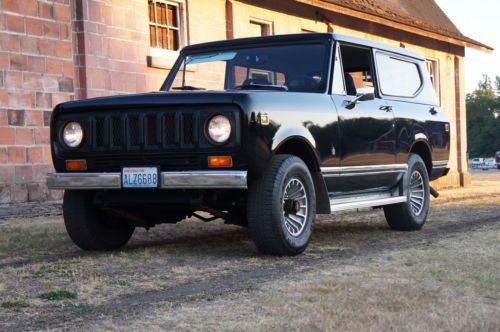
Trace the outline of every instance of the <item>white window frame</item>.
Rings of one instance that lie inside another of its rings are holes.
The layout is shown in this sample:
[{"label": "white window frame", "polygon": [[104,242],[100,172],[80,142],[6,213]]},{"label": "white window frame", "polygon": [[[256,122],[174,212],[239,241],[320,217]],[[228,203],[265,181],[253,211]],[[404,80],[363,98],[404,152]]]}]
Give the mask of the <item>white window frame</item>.
[{"label": "white window frame", "polygon": [[[175,60],[178,56],[180,51],[187,43],[187,24],[185,0],[170,1],[168,0],[153,0],[153,2],[159,2],[174,6],[178,8],[178,13],[179,29],[178,27],[179,35],[179,50],[170,50],[151,46],[151,43],[149,41],[150,49],[149,55],[153,57],[158,57],[166,59]],[[150,25],[148,14],[148,29]],[[156,16],[156,9],[155,14]]]},{"label": "white window frame", "polygon": [[[269,32],[268,36],[274,35],[274,25],[272,21],[269,21],[251,17],[249,20],[249,24],[254,24],[263,26],[267,26],[269,30]],[[260,35],[263,36],[267,36],[265,35]]]},{"label": "white window frame", "polygon": [[[439,59],[427,57],[426,56],[425,61],[426,68],[429,74],[429,77],[433,77],[433,80],[431,80],[431,83],[433,83],[433,87],[434,89],[440,105],[441,105],[441,92],[440,71],[440,66]],[[429,69],[429,64],[434,64],[435,66],[433,75],[431,75],[431,73]]]}]

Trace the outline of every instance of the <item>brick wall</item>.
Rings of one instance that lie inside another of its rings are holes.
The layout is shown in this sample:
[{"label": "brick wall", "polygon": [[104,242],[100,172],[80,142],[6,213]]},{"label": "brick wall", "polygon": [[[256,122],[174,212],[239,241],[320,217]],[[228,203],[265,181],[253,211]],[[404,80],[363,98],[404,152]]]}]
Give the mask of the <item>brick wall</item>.
[{"label": "brick wall", "polygon": [[36,0],[1,0],[0,5],[0,202],[38,200],[57,197],[60,193],[49,193],[45,186],[45,174],[51,170],[51,159],[49,145],[49,123],[51,109],[58,103],[73,99],[73,85],[74,69],[72,55],[71,26],[71,12],[69,0],[48,1]]}]

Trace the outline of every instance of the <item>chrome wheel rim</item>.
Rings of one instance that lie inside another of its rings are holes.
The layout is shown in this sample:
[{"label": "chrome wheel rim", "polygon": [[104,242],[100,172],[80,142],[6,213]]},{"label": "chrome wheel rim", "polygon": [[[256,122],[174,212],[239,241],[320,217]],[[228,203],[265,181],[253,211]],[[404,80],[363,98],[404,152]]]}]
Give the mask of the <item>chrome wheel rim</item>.
[{"label": "chrome wheel rim", "polygon": [[304,231],[306,224],[308,213],[308,200],[307,193],[303,184],[298,178],[291,178],[286,185],[284,191],[282,202],[282,208],[285,226],[289,234],[297,238]]},{"label": "chrome wheel rim", "polygon": [[425,202],[425,189],[423,177],[419,171],[415,170],[411,175],[410,179],[409,192],[409,196],[411,210],[413,214],[417,216],[421,214],[424,208]]}]

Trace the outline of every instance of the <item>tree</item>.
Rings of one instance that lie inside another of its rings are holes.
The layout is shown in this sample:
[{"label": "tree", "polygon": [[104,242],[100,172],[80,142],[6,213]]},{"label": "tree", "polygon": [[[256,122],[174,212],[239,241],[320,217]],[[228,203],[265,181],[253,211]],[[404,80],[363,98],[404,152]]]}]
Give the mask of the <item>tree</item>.
[{"label": "tree", "polygon": [[[474,157],[485,156],[483,157],[493,156],[495,152],[500,150],[500,117],[495,117],[495,112],[500,111],[500,97],[495,95],[491,80],[487,75],[483,75],[483,79],[478,84],[478,88],[472,93],[467,95],[466,100],[468,150],[470,157]],[[495,78],[495,87],[500,89],[500,75]]]},{"label": "tree", "polygon": [[500,77],[498,74],[495,79],[495,84],[496,94],[500,96]]}]

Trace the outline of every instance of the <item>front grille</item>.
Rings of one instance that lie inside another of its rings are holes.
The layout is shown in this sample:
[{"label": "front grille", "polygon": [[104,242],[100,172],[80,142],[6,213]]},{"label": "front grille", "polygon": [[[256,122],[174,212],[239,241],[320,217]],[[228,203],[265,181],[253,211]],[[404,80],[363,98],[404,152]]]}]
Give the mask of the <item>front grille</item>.
[{"label": "front grille", "polygon": [[[80,158],[86,158],[90,170],[118,170],[123,166],[133,166],[156,165],[164,169],[194,169],[206,166],[206,153],[227,153],[234,152],[239,144],[239,111],[233,107],[221,106],[216,112],[198,107],[187,111],[175,109],[155,109],[157,108],[121,110],[80,111],[61,113],[56,120],[56,124],[59,129],[69,121],[78,121],[84,128],[85,136],[83,145],[76,150],[66,149],[64,145],[59,144],[57,135],[53,139],[58,143],[57,154],[61,159]],[[206,137],[204,130],[206,122],[215,114],[222,114],[230,118],[234,132],[229,142],[222,146],[212,144]]]}]

